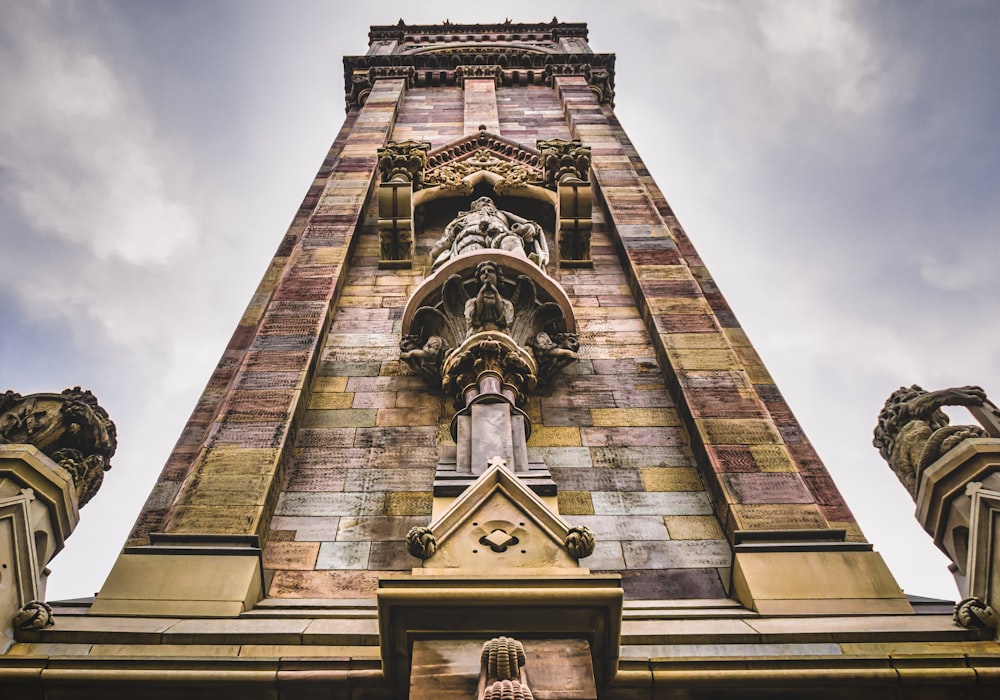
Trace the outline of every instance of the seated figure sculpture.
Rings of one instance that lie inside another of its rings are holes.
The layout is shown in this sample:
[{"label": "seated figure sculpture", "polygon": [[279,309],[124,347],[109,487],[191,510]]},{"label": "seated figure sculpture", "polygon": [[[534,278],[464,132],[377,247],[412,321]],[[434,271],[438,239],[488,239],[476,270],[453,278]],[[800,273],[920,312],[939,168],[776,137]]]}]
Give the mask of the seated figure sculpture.
[{"label": "seated figure sculpture", "polygon": [[874,433],[873,443],[911,495],[917,497],[922,472],[940,457],[967,438],[984,437],[986,432],[980,427],[969,425],[950,425],[947,415],[940,409],[944,406],[981,406],[987,402],[986,394],[980,387],[968,386],[929,392],[916,385],[909,387],[901,387],[888,398],[880,414]]},{"label": "seated figure sculpture", "polygon": [[540,225],[510,212],[499,210],[490,197],[481,197],[473,202],[469,211],[461,211],[455,219],[446,226],[444,233],[431,249],[430,256],[433,261],[431,271],[438,269],[447,262],[463,254],[482,249],[501,249],[523,255],[543,269],[548,262],[549,254],[543,231]]}]

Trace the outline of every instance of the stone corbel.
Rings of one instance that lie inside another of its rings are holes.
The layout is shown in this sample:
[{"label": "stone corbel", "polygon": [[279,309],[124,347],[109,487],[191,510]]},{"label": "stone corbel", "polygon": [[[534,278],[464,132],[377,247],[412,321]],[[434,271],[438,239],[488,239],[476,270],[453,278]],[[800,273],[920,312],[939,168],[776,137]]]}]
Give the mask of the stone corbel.
[{"label": "stone corbel", "polygon": [[414,232],[414,210],[413,193],[422,186],[422,179],[430,146],[428,142],[404,141],[400,142],[390,141],[386,147],[378,149],[378,165],[380,173],[380,181],[378,194],[379,214],[378,225],[380,244],[379,268],[408,268],[412,265]]},{"label": "stone corbel", "polygon": [[557,192],[557,226],[556,243],[560,267],[593,267],[590,252],[590,239],[592,227],[592,186],[589,180],[589,172],[591,161],[591,149],[585,146],[578,140],[551,139],[546,141],[540,140],[537,145],[542,154],[545,185]]},{"label": "stone corbel", "polygon": [[463,86],[465,79],[493,79],[496,87],[500,87],[502,83],[503,70],[500,65],[458,65],[455,70],[455,81],[457,86]]}]

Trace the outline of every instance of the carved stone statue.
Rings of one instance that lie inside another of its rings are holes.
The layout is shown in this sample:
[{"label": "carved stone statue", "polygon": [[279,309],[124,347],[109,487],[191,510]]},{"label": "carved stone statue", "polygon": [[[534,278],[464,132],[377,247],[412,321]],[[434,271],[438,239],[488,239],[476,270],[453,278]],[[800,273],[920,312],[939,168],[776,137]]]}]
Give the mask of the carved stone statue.
[{"label": "carved stone statue", "polygon": [[553,336],[543,331],[527,342],[539,366],[539,375],[548,378],[554,377],[562,368],[578,360],[579,341],[575,333],[558,333]]},{"label": "carved stone statue", "polygon": [[500,249],[524,255],[542,268],[548,263],[549,255],[543,231],[540,225],[509,212],[499,210],[490,197],[481,197],[473,202],[470,210],[459,212],[458,216],[446,226],[444,233],[431,249],[430,256],[433,262],[430,270],[434,271],[455,257],[481,249]]},{"label": "carved stone statue", "polygon": [[950,425],[947,415],[939,409],[944,406],[982,406],[987,400],[984,390],[973,385],[928,392],[916,385],[909,387],[901,387],[888,398],[880,414],[872,442],[913,497],[917,495],[922,473],[932,463],[967,438],[983,437],[987,434],[981,427],[968,425]]},{"label": "carved stone statue", "polygon": [[475,297],[468,300],[465,305],[464,314],[470,333],[475,333],[487,330],[507,331],[514,319],[514,308],[512,302],[501,295],[499,284],[502,279],[502,273],[499,266],[494,261],[485,261],[476,266],[475,277],[480,285],[479,290]]},{"label": "carved stone statue", "polygon": [[400,359],[412,369],[434,383],[440,379],[440,367],[446,352],[450,349],[448,343],[443,337],[436,335],[430,335],[422,345],[418,336],[410,334],[403,337],[400,346],[401,350]]},{"label": "carved stone statue", "polygon": [[110,461],[116,450],[117,444],[115,425],[90,391],[75,387],[59,394],[43,393],[24,396],[10,390],[0,396],[0,443],[33,445],[71,474],[80,506],[86,504],[100,488],[104,472],[111,468]]}]

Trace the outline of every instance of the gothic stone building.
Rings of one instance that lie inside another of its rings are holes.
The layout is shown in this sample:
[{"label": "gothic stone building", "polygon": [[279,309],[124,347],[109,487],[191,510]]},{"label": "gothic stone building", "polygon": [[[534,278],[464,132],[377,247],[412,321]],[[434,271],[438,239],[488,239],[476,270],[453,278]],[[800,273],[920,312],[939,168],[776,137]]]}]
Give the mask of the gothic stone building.
[{"label": "gothic stone building", "polygon": [[[33,552],[20,563],[20,588],[9,595],[0,687],[5,698],[994,698],[1000,681],[1000,648],[990,627],[992,608],[978,607],[978,625],[958,626],[949,605],[907,598],[867,541],[661,192],[614,116],[615,55],[592,52],[584,23],[372,26],[367,55],[344,57],[346,118],[97,598],[17,609],[39,596],[43,566],[74,525],[80,498],[64,470],[31,445],[7,445],[0,451],[1,509],[21,503],[5,552]],[[15,534],[41,518],[50,541]]]}]

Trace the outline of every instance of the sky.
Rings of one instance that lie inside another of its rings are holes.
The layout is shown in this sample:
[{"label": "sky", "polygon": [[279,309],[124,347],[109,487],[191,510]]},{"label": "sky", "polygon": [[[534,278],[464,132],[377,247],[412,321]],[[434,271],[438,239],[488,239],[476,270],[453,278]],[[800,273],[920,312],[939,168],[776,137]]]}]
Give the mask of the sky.
[{"label": "sky", "polygon": [[617,53],[617,114],[875,547],[908,593],[952,599],[958,595],[943,558],[915,520],[913,502],[871,445],[872,428],[884,400],[899,385],[919,384],[929,389],[977,383],[1000,399],[1000,330],[995,311],[994,272],[1000,268],[1000,90],[1000,3],[987,2],[777,0],[769,2],[505,2],[502,15],[468,2],[377,3],[214,1],[128,2],[0,2],[0,327],[0,391],[47,392],[78,385],[92,389],[118,425],[119,447],[101,492],[83,509],[80,526],[50,565],[49,600],[93,595],[100,587],[164,462],[344,118],[341,55],[365,53],[370,24],[504,21],[585,21],[594,51]]}]

